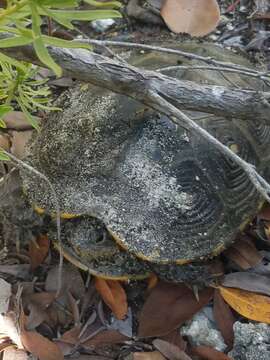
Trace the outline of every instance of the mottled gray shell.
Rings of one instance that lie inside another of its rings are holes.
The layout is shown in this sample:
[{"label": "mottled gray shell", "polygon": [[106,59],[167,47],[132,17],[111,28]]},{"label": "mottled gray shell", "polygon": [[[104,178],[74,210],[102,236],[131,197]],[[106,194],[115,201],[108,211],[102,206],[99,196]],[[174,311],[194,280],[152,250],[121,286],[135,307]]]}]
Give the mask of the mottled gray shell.
[{"label": "mottled gray shell", "polygon": [[[102,220],[120,246],[139,257],[157,263],[183,263],[215,255],[232,242],[242,226],[254,216],[262,201],[244,172],[203,139],[173,124],[169,119],[146,108],[132,99],[90,85],[75,87],[60,97],[58,104],[63,108],[63,112],[50,115],[31,147],[30,163],[49,178],[56,191],[62,212],[74,214],[88,214]],[[248,123],[243,120],[227,119],[200,113],[188,112],[198,123],[249,162],[256,165],[261,175],[266,175],[270,154],[269,144],[270,128],[255,119],[253,123]],[[243,79],[238,75],[218,72],[217,71],[177,71],[174,76],[205,83],[230,86],[234,84],[246,88],[254,88],[258,83]],[[31,199],[37,206],[54,211],[54,202],[48,186],[39,179],[24,173],[24,186]],[[155,68],[188,61],[183,58],[161,54],[148,53],[137,57],[135,63],[148,68],[150,63]],[[192,50],[224,60],[247,64],[245,60],[229,51],[212,45],[191,44]]]}]

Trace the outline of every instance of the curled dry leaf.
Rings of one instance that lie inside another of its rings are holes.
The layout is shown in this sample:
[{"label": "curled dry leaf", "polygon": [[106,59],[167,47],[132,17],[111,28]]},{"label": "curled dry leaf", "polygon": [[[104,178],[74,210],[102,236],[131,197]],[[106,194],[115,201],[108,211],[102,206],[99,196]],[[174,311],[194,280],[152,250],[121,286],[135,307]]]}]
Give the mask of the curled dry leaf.
[{"label": "curled dry leaf", "polygon": [[103,300],[112,311],[116,318],[120,320],[124,319],[127,314],[128,310],[127,298],[126,293],[119,281],[109,280],[105,280],[100,278],[96,278],[95,283],[96,289],[102,298]]},{"label": "curled dry leaf", "polygon": [[214,306],[213,310],[214,314],[214,318],[216,322],[217,326],[221,333],[227,346],[231,349],[233,345],[234,337],[233,324],[234,326],[235,319],[231,309],[220,294],[219,290],[217,289],[215,290],[214,299]]},{"label": "curled dry leaf", "polygon": [[37,357],[41,360],[65,360],[62,353],[56,344],[40,334],[35,331],[29,331],[25,330],[25,325],[27,321],[27,317],[22,313],[20,317],[21,331],[20,335],[21,341],[25,349]]},{"label": "curled dry leaf", "polygon": [[183,284],[175,284],[163,282],[159,282],[156,287],[152,290],[145,303],[139,317],[139,324],[138,337],[147,337],[162,336],[167,334],[177,328],[190,318],[203,307],[209,303],[213,296],[213,289],[207,288],[198,292],[199,300],[198,302],[192,290]]},{"label": "curled dry leaf", "polygon": [[220,292],[225,301],[237,312],[243,316],[249,319],[270,324],[270,297],[253,293],[248,291],[233,288],[219,287]]},{"label": "curled dry leaf", "polygon": [[197,356],[202,360],[233,360],[225,354],[217,350],[207,346],[196,346],[198,347],[193,347],[191,350],[192,355],[196,355]]},{"label": "curled dry leaf", "polygon": [[172,344],[166,341],[159,339],[155,339],[153,342],[154,347],[163,355],[168,359],[173,360],[191,360],[191,359],[185,352],[175,345]]},{"label": "curled dry leaf", "polygon": [[34,270],[44,261],[47,256],[49,249],[50,243],[48,238],[47,235],[39,235],[35,242],[31,241],[29,245],[29,252],[31,267],[32,270]]},{"label": "curled dry leaf", "polygon": [[166,0],[161,10],[161,15],[167,25],[169,29],[176,33],[187,33],[193,36],[197,37],[206,35],[215,29],[219,21],[220,17],[220,12],[218,4],[216,0]]},{"label": "curled dry leaf", "polygon": [[241,268],[241,269],[246,270],[257,265],[261,261],[263,257],[262,256],[257,249],[251,239],[247,237],[243,237],[234,244],[228,249],[223,252],[224,255],[231,260]]},{"label": "curled dry leaf", "polygon": [[270,278],[266,276],[260,275],[255,273],[245,272],[234,272],[236,273],[227,274],[224,278],[223,282],[222,283],[223,286],[232,288],[236,288],[249,291],[258,293],[270,296]]}]

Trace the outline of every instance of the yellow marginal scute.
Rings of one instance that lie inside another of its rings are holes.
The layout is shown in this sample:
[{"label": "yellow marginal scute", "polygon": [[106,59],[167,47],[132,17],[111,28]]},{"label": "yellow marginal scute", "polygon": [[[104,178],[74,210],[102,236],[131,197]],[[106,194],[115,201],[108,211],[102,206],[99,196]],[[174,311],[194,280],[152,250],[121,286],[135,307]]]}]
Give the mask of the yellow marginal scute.
[{"label": "yellow marginal scute", "polygon": [[[83,215],[81,214],[76,214],[63,212],[63,213],[60,214],[60,217],[63,219],[70,219],[77,218]],[[34,209],[39,215],[43,215],[45,213],[45,209],[42,208],[36,205],[33,206]],[[57,216],[54,214],[56,213],[51,213],[53,214],[49,214],[53,217]]]},{"label": "yellow marginal scute", "polygon": [[[131,275],[133,274],[118,275],[120,276],[105,274],[101,272],[94,270],[81,262],[81,261],[72,254],[69,250],[62,246],[62,253],[65,259],[75,266],[83,271],[88,272],[92,275],[106,280],[117,280],[124,281],[132,279],[133,280],[143,280],[149,277],[151,272],[147,272],[144,274]],[[60,247],[58,243],[54,241],[54,247],[59,251],[60,251]]]},{"label": "yellow marginal scute", "polygon": [[[158,253],[156,252],[152,252],[154,253],[149,256],[144,256],[146,255],[140,252],[136,252],[138,253],[134,253],[135,256],[144,261],[151,262],[157,262],[164,265],[168,264],[170,262],[167,260],[159,260],[157,261],[157,257]],[[107,226],[107,229],[110,234],[119,247],[126,251],[129,251],[129,249],[126,245],[124,241],[114,232],[109,228]],[[191,260],[183,259],[177,259],[174,263],[178,265],[183,265],[188,263],[192,261]]]}]

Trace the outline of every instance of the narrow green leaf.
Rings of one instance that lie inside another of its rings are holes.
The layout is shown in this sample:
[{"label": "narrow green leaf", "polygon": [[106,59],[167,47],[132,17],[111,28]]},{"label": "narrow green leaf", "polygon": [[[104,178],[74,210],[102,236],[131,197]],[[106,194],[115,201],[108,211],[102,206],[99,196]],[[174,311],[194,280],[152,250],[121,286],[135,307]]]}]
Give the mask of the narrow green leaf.
[{"label": "narrow green leaf", "polygon": [[81,21],[91,21],[101,19],[115,18],[119,18],[122,16],[121,13],[115,10],[103,9],[105,10],[77,10],[69,11],[55,10],[51,10],[51,13],[63,20],[70,21],[76,20]]},{"label": "narrow green leaf", "polygon": [[36,54],[41,62],[54,71],[57,76],[59,77],[62,75],[62,71],[61,67],[57,64],[55,62],[50,55],[42,39],[42,36],[40,27],[41,23],[41,19],[37,11],[37,9],[33,2],[31,2],[32,18],[32,28],[34,35],[33,45],[35,50]]},{"label": "narrow green leaf", "polygon": [[0,105],[0,117],[1,119],[4,115],[13,110],[13,108],[11,106],[3,104],[4,105]]},{"label": "narrow green leaf", "polygon": [[47,8],[39,6],[39,12],[41,15],[45,15],[52,18],[54,20],[61,25],[73,31],[74,27],[70,21],[62,18],[55,13],[55,11],[52,11]]},{"label": "narrow green leaf", "polygon": [[39,125],[37,120],[38,118],[30,114],[30,113],[24,105],[23,102],[19,99],[17,99],[19,105],[22,111],[31,125],[32,126],[37,130],[39,131],[40,129]]},{"label": "narrow green leaf", "polygon": [[98,7],[107,7],[120,8],[124,5],[121,2],[117,1],[109,1],[103,2],[92,0],[85,0],[83,1],[93,6]]},{"label": "narrow green leaf", "polygon": [[16,67],[19,69],[20,69],[24,72],[28,71],[27,70],[26,66],[21,62],[16,60],[17,59],[14,59],[2,53],[0,53],[0,61],[7,63]]},{"label": "narrow green leaf", "polygon": [[38,0],[38,4],[42,6],[47,6],[55,8],[74,8],[78,6],[78,0]]},{"label": "narrow green leaf", "polygon": [[23,36],[14,36],[16,37],[12,37],[0,40],[0,48],[7,48],[11,47],[22,46],[27,45],[33,42],[33,41],[31,38]]},{"label": "narrow green leaf", "polygon": [[44,42],[45,43],[52,46],[64,48],[79,48],[92,49],[92,46],[88,44],[77,41],[71,41],[49,36],[43,35],[42,38]]},{"label": "narrow green leaf", "polygon": [[0,147],[0,161],[10,161],[10,157],[9,159],[8,155],[5,154],[1,149]]},{"label": "narrow green leaf", "polygon": [[6,128],[7,126],[4,120],[0,118],[0,128]]}]

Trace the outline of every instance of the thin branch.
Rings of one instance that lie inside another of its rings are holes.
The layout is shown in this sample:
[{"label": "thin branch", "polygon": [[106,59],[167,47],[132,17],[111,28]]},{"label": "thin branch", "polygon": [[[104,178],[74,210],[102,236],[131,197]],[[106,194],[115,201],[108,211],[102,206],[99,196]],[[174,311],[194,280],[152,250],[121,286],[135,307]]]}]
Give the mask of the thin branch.
[{"label": "thin branch", "polygon": [[[269,124],[270,102],[270,93],[237,89],[231,89],[221,86],[215,86],[201,85],[187,80],[183,81],[153,71],[141,69],[94,53],[83,49],[61,49],[50,47],[49,51],[56,62],[69,74],[76,78],[130,97],[170,117],[179,125],[191,131],[200,135],[231,159],[243,169],[258,191],[270,203],[270,185],[258,174],[253,166],[242,159],[183,113],[179,108],[213,113],[225,117],[240,118],[251,121],[256,117],[266,124]],[[3,49],[17,58],[26,58],[33,62],[37,61],[35,54],[32,47],[22,47]],[[173,53],[195,57],[200,60],[207,60],[215,64],[228,66],[246,71],[252,70],[240,66],[216,61],[211,58],[205,58],[198,55],[185,53],[177,50],[169,49]],[[109,45],[116,42],[106,42],[94,41],[98,45]],[[157,48],[149,46],[150,51]]]},{"label": "thin branch", "polygon": [[62,246],[61,231],[61,225],[60,208],[56,192],[52,184],[48,178],[42,173],[25,162],[19,159],[15,156],[9,152],[3,149],[2,152],[6,155],[13,161],[21,167],[22,167],[27,170],[31,173],[33,173],[46,182],[49,187],[52,194],[56,212],[57,237],[59,245],[59,258],[58,281],[58,286],[57,290],[56,297],[58,297],[61,291],[62,287],[62,280],[63,258]]},{"label": "thin branch", "polygon": [[224,155],[232,160],[243,169],[257,190],[262,196],[265,199],[270,203],[270,186],[262,176],[258,173],[253,165],[248,163],[223,144],[213,136],[201,127],[195,122],[180,110],[171,104],[162,97],[163,96],[156,93],[151,90],[149,94],[155,104],[159,104],[160,109],[158,110],[162,113],[168,116],[169,115],[172,121],[178,125],[194,133],[196,133],[220,150]]},{"label": "thin branch", "polygon": [[[62,68],[66,76],[70,76],[76,79],[93,84],[130,97],[149,106],[147,96],[145,96],[145,90],[150,88],[158,93],[161,88],[166,99],[177,107],[186,110],[192,110],[214,114],[220,116],[231,118],[236,118],[253,121],[255,117],[266,124],[270,124],[270,119],[269,115],[270,109],[270,93],[268,92],[238,89],[212,85],[199,84],[191,81],[178,79],[150,70],[140,69],[128,64],[95,53],[84,49],[61,49],[53,47],[47,48],[54,59]],[[1,50],[6,54],[24,61],[29,61],[33,63],[40,64],[36,56],[32,46],[19,46],[15,48],[6,48]],[[0,38],[7,38],[9,34],[0,33]],[[102,42],[98,45],[103,45]]]},{"label": "thin branch", "polygon": [[260,78],[263,80],[270,80],[270,72],[262,72],[240,65],[222,61],[216,60],[211,57],[207,57],[193,53],[186,52],[178,49],[173,49],[156,46],[136,43],[106,40],[101,40],[91,39],[80,39],[80,41],[86,42],[93,45],[106,46],[110,46],[128,48],[133,48],[137,49],[154,51],[183,56],[187,58],[201,61],[211,65],[220,66],[227,69],[233,69],[245,72],[252,73],[256,74],[256,77]]},{"label": "thin branch", "polygon": [[205,70],[222,71],[224,72],[235,73],[247,76],[252,77],[266,81],[270,81],[270,73],[265,73],[263,74],[267,76],[262,76],[260,72],[254,73],[256,72],[251,71],[247,71],[236,69],[225,67],[218,66],[202,65],[193,65],[189,66],[183,65],[174,65],[176,66],[171,66],[165,67],[158,69],[156,69],[156,71],[161,72],[176,70],[192,70],[196,69]]}]

